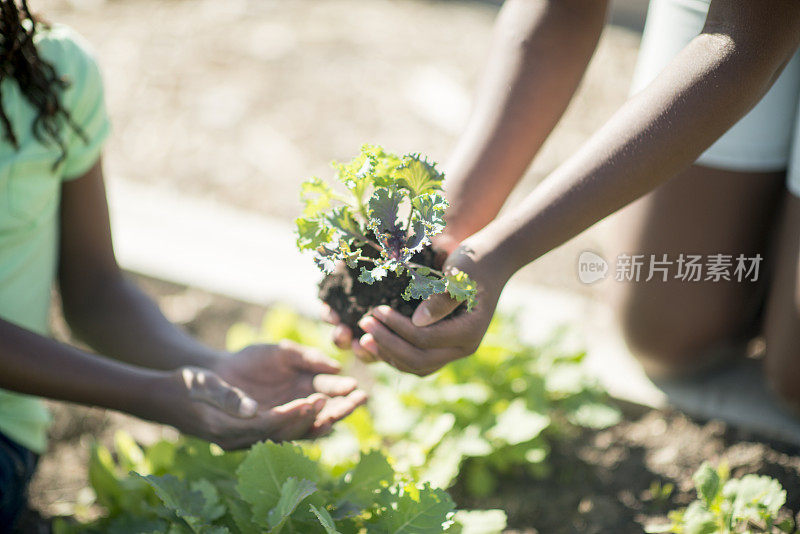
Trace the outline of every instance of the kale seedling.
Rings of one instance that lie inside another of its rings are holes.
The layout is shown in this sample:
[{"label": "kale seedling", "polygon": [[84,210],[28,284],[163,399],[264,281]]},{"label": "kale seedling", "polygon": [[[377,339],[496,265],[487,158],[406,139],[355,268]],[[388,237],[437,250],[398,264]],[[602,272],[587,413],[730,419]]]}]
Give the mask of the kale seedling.
[{"label": "kale seedling", "polygon": [[795,523],[792,517],[781,518],[782,508],[786,502],[786,492],[779,482],[769,477],[749,474],[739,479],[729,477],[728,466],[722,465],[715,469],[707,461],[693,474],[693,481],[699,497],[686,508],[669,513],[670,524],[650,526],[645,531],[649,533],[703,534],[764,533],[783,532],[793,534],[797,532]]},{"label": "kale seedling", "polygon": [[[442,191],[443,174],[436,169],[436,165],[417,154],[401,156],[385,152],[381,147],[365,145],[358,156],[346,164],[334,163],[337,178],[345,192],[339,192],[317,177],[302,184],[301,197],[305,205],[303,216],[297,220],[297,244],[300,250],[313,250],[315,264],[327,275],[331,275],[340,263],[346,265],[354,277],[362,284],[373,285],[392,277],[408,280],[400,294],[405,301],[423,300],[432,295],[445,292],[471,310],[476,300],[476,286],[466,273],[456,270],[445,273],[435,268],[431,258],[424,264],[420,262],[421,252],[431,247],[431,239],[445,229],[443,214],[448,205]],[[366,307],[390,303],[373,288],[376,298]],[[433,257],[432,251],[427,251],[428,259]]]}]

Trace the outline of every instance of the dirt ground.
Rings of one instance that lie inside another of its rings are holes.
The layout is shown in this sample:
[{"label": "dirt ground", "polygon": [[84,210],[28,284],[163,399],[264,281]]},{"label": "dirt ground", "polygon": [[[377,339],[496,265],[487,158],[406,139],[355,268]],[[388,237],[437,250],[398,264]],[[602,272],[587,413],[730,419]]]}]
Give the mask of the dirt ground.
[{"label": "dirt ground", "polygon": [[[645,526],[666,523],[666,512],[688,505],[696,497],[690,477],[704,461],[727,462],[734,477],[754,473],[772,476],[781,482],[788,494],[787,507],[795,517],[800,509],[800,460],[796,447],[760,441],[758,437],[740,432],[718,421],[702,422],[692,420],[677,412],[649,410],[623,405],[624,420],[613,428],[597,432],[587,432],[563,441],[553,447],[552,472],[546,479],[534,480],[524,474],[510,475],[503,480],[497,493],[486,499],[466,499],[457,487],[452,491],[458,504],[465,508],[502,508],[507,511],[512,532],[547,534],[640,534]],[[667,496],[652,493],[653,483],[674,485],[674,490]]]},{"label": "dirt ground", "polygon": [[[534,479],[523,473],[511,473],[503,477],[495,494],[483,499],[469,498],[458,485],[450,491],[461,508],[500,508],[508,511],[510,532],[548,534],[640,534],[644,526],[664,519],[666,511],[688,504],[694,497],[690,476],[705,461],[726,461],[735,476],[753,472],[777,478],[788,492],[788,506],[794,515],[800,512],[800,451],[797,447],[766,441],[734,429],[718,421],[694,421],[679,413],[657,411],[626,404],[620,406],[624,414],[623,422],[610,429],[565,436],[555,444],[549,461],[553,471],[544,479]],[[111,447],[115,431],[123,428],[143,444],[177,435],[173,429],[139,421],[123,414],[51,402],[56,417],[48,453],[43,456],[29,492],[32,511],[18,531],[27,534],[48,532],[45,516],[78,514],[87,519],[97,514],[99,509],[86,506],[91,499],[86,470],[90,445],[96,440]],[[242,321],[259,326],[265,309],[196,290],[137,276],[142,287],[155,298],[168,317],[205,342],[220,348],[224,346],[225,334],[231,323]],[[675,490],[666,498],[655,497],[649,492],[652,483],[674,484]],[[57,314],[53,313],[59,338],[65,339],[69,336]]]}]

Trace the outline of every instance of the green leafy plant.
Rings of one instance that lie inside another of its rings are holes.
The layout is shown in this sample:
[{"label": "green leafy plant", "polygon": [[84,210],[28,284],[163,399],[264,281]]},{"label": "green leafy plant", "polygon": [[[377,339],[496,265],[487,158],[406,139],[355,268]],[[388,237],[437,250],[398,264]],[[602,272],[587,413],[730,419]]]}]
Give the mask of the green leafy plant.
[{"label": "green leafy plant", "polygon": [[417,154],[399,156],[386,152],[380,147],[364,145],[359,155],[346,164],[334,163],[338,179],[345,191],[340,193],[319,178],[308,179],[302,186],[301,197],[305,204],[303,216],[297,220],[297,244],[300,249],[313,251],[315,264],[326,274],[332,273],[337,262],[342,262],[352,269],[360,268],[359,281],[370,285],[385,278],[389,273],[408,277],[409,283],[402,295],[405,300],[426,298],[437,293],[446,293],[471,309],[474,304],[477,289],[466,273],[455,271],[446,274],[428,265],[413,262],[413,256],[431,244],[431,238],[445,229],[444,212],[448,204],[442,192],[443,174],[438,171],[435,164]]},{"label": "green leafy plant", "polygon": [[363,452],[356,461],[331,465],[321,462],[315,449],[292,444],[261,443],[244,452],[225,452],[214,445],[196,439],[182,439],[176,442],[161,441],[142,450],[127,434],[118,434],[116,440],[116,461],[108,449],[98,446],[93,448],[89,469],[91,484],[107,515],[90,524],[57,522],[55,534],[86,533],[167,533],[222,534],[229,533],[340,534],[361,533],[499,533],[505,526],[505,516],[501,511],[455,512],[453,502],[447,493],[428,484],[418,484],[397,473],[383,454],[377,451]]},{"label": "green leafy plant", "polygon": [[[535,475],[546,474],[551,443],[565,433],[581,428],[603,428],[618,423],[620,412],[607,403],[604,392],[582,371],[583,352],[569,349],[558,334],[550,343],[534,346],[521,342],[516,322],[499,314],[492,323],[478,351],[470,357],[450,364],[430,377],[420,378],[399,372],[384,364],[371,365],[375,379],[367,409],[360,409],[339,425],[333,435],[321,445],[323,455],[333,461],[353,458],[360,449],[380,447],[385,449],[401,470],[440,487],[449,487],[458,477],[472,495],[486,495],[495,489],[499,474],[522,467]],[[327,337],[324,327],[284,309],[273,309],[266,316],[260,331],[246,325],[237,325],[229,331],[229,348],[234,349],[255,342],[273,341],[284,337],[322,348],[329,346],[329,341],[319,346],[318,341]],[[333,355],[347,363],[353,357],[336,350]]]},{"label": "green leafy plant", "polygon": [[408,469],[421,479],[446,488],[459,479],[471,495],[487,496],[496,489],[498,475],[522,468],[537,477],[548,473],[547,460],[553,441],[579,427],[604,428],[617,423],[621,417],[619,411],[607,403],[604,393],[581,369],[584,352],[568,350],[556,339],[539,347],[521,343],[515,321],[499,315],[491,324],[483,343],[473,356],[450,364],[431,377],[421,378],[405,375],[387,366],[380,367],[377,384],[371,392],[370,415],[364,412],[346,423],[356,431],[362,446],[373,444],[370,433],[374,432],[403,467]]},{"label": "green leafy plant", "polygon": [[707,461],[693,474],[693,481],[699,498],[686,508],[669,513],[670,524],[649,527],[646,531],[650,533],[671,532],[677,534],[711,534],[797,532],[795,521],[790,516],[783,519],[778,518],[786,500],[786,493],[778,481],[766,476],[746,475],[738,479],[730,479],[728,469],[724,464],[715,469]]}]

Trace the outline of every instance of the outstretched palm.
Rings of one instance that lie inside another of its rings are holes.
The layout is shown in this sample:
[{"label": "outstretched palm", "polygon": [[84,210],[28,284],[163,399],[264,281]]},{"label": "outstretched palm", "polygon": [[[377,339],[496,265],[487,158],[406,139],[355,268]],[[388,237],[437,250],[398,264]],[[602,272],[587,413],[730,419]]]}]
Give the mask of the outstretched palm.
[{"label": "outstretched palm", "polygon": [[259,404],[259,410],[265,410],[317,394],[326,397],[326,404],[317,417],[313,429],[314,433],[324,433],[338,420],[344,417],[366,400],[365,393],[356,389],[357,384],[354,378],[337,376],[340,368],[336,362],[314,350],[288,342],[282,342],[275,345],[252,345],[220,361],[214,370],[223,380],[242,390]]}]

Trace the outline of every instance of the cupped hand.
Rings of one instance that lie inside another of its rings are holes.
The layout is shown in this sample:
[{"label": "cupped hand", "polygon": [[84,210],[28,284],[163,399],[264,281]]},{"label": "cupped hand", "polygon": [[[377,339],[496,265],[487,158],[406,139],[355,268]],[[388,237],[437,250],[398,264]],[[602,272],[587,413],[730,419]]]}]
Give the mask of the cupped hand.
[{"label": "cupped hand", "polygon": [[240,389],[230,384],[208,369],[196,367],[183,367],[160,376],[144,403],[153,406],[152,413],[146,414],[147,418],[176,427],[180,431],[215,443],[227,450],[245,448],[259,441],[270,439],[277,441],[296,439],[307,437],[317,417],[324,408],[327,399],[321,394],[316,394],[281,405],[266,409],[261,408],[257,402]]},{"label": "cupped hand", "polygon": [[309,425],[301,416],[295,426],[304,432],[294,432],[294,437],[285,439],[297,439],[301,437],[316,437],[327,433],[335,422],[345,417],[366,400],[366,394],[357,388],[357,381],[351,377],[338,376],[340,365],[318,351],[286,341],[273,345],[253,345],[220,360],[213,370],[222,380],[241,391],[258,405],[258,412],[292,406],[297,402],[320,406]]},{"label": "cupped hand", "polygon": [[476,283],[478,288],[477,301],[472,311],[448,317],[460,304],[445,294],[434,295],[419,305],[410,319],[389,307],[381,305],[360,320],[359,326],[366,332],[358,342],[362,349],[402,371],[422,376],[428,375],[454,360],[471,355],[476,351],[485,334],[496,307],[498,299],[507,278],[497,277],[491,266],[476,258],[473,250],[465,243],[458,247],[447,259],[444,266],[444,272],[458,269],[467,273]]},{"label": "cupped hand", "polygon": [[332,333],[332,340],[336,346],[343,350],[351,350],[361,360],[366,363],[371,363],[379,360],[376,357],[362,348],[357,339],[355,339],[351,328],[342,323],[338,315],[328,305],[324,305],[322,313],[322,319],[335,327]]},{"label": "cupped hand", "polygon": [[[360,339],[355,339],[352,329],[342,323],[338,315],[327,305],[325,305],[322,312],[322,319],[335,327],[332,333],[332,340],[336,346],[343,350],[351,350],[362,362],[369,363],[380,361],[380,358],[371,352],[367,351],[360,343]],[[433,246],[437,256],[437,263],[444,263],[448,257],[461,244],[458,240],[446,233],[437,235],[433,239]]]}]

